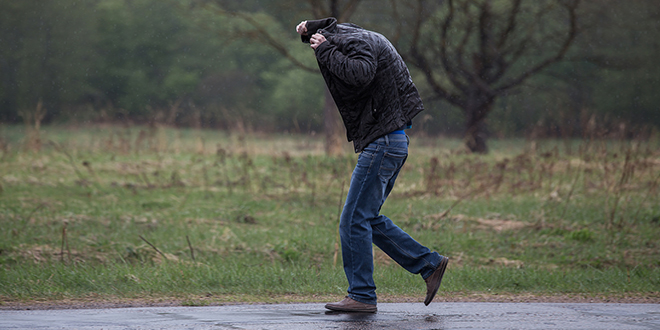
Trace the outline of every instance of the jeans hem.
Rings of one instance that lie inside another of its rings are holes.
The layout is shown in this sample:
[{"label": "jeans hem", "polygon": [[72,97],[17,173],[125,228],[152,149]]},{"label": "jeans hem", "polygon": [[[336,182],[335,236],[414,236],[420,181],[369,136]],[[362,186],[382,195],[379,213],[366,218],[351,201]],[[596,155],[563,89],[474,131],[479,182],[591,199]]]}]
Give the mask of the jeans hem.
[{"label": "jeans hem", "polygon": [[[425,280],[433,274],[440,264],[445,256],[441,255],[438,252],[438,254],[440,257],[437,262],[436,264],[430,263],[429,264],[430,270],[429,270],[425,272],[420,272],[420,274],[424,280]],[[423,274],[427,272],[429,273],[427,274]]]},{"label": "jeans hem", "polygon": [[358,298],[354,295],[352,294],[347,295],[352,299],[359,302],[371,305],[377,305],[377,301],[366,301],[362,299]]}]

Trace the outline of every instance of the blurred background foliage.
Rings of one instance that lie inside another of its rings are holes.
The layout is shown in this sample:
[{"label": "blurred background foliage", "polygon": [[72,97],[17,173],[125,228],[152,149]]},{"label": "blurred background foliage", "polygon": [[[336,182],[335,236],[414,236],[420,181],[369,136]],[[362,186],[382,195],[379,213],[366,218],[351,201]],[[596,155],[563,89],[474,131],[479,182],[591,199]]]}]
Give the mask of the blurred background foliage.
[{"label": "blurred background foliage", "polygon": [[[407,47],[410,37],[405,30],[415,24],[411,11],[421,3],[430,15],[442,13],[444,1],[377,1],[249,0],[245,1],[211,0],[24,0],[18,1],[0,0],[0,122],[17,123],[34,120],[38,104],[45,123],[121,122],[268,132],[281,131],[307,133],[323,131],[324,84],[320,74],[313,72],[316,64],[312,51],[301,41],[293,29],[300,21],[322,15],[322,8],[344,5],[351,22],[383,33],[400,47]],[[578,11],[579,33],[563,61],[549,67],[497,98],[487,121],[489,135],[500,137],[519,136],[552,137],[585,136],[598,127],[602,134],[634,135],[646,128],[654,130],[660,127],[660,65],[660,3],[654,0],[583,0]],[[416,131],[431,135],[458,135],[464,131],[464,118],[462,112],[432,92],[420,69],[408,64],[428,108],[416,121]],[[530,33],[540,33],[567,24],[562,16],[550,14],[548,23]],[[550,0],[525,2],[527,6],[546,6]],[[430,24],[423,32],[433,41]],[[508,1],[492,1],[493,7]],[[521,60],[533,61],[533,54]]]}]

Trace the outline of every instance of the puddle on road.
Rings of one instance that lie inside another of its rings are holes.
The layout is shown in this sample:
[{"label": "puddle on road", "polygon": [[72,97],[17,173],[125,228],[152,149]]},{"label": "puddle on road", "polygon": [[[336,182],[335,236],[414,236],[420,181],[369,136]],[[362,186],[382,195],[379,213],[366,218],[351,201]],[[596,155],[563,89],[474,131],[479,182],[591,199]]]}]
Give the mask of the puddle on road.
[{"label": "puddle on road", "polygon": [[198,315],[193,311],[186,313],[157,313],[159,316],[174,320],[196,320],[201,323],[210,324],[226,329],[255,329],[260,328],[293,330],[298,329],[307,329],[313,325],[319,325],[323,329],[360,330],[404,329],[430,330],[443,329],[443,317],[435,315],[419,315],[404,313],[383,312],[373,313],[347,313],[319,310],[258,310],[227,311],[207,312],[202,315]]}]

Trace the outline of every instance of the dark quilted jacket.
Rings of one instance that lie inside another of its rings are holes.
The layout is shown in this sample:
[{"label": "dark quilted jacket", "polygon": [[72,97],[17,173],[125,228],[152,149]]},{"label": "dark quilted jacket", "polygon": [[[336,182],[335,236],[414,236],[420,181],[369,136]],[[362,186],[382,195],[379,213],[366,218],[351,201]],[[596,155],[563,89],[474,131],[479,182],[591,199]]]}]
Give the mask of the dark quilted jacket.
[{"label": "dark quilted jacket", "polygon": [[353,141],[356,153],[362,151],[369,143],[382,136],[407,125],[423,108],[422,101],[405,64],[391,43],[382,35],[362,28],[353,24],[338,24],[335,18],[307,21],[308,34],[302,36],[303,42],[309,43],[311,35],[318,32],[326,38],[327,42],[322,43],[315,51],[320,70],[338,108],[346,128],[348,141]]}]

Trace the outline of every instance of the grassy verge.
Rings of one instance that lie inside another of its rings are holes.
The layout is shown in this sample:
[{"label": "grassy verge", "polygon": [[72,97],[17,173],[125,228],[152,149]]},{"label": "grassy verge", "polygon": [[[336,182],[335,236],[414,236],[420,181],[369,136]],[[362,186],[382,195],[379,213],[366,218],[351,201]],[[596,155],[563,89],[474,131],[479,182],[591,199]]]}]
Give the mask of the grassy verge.
[{"label": "grassy verge", "polygon": [[[247,266],[243,264],[224,265],[220,262],[194,265],[179,262],[147,266],[142,265],[70,266],[56,264],[24,267],[6,272],[3,276],[5,303],[28,303],[36,301],[72,301],[95,298],[101,301],[126,300],[149,302],[168,300],[176,300],[181,304],[199,304],[249,302],[311,302],[330,301],[340,297],[345,280],[340,269],[333,268],[314,270],[306,265],[261,265]],[[636,297],[658,302],[657,283],[660,273],[656,270],[634,270],[630,271],[617,269],[599,270],[594,269],[557,271],[549,272],[537,269],[471,269],[467,267],[457,267],[448,272],[439,300],[465,300],[473,293],[480,293],[483,300],[495,300],[499,297],[525,297],[542,296],[570,298],[581,297]],[[422,301],[425,291],[421,279],[398,269],[391,268],[378,271],[376,277],[380,295],[384,296],[386,301]]]},{"label": "grassy verge", "polygon": [[[338,213],[356,157],[349,153],[341,157],[324,157],[320,140],[297,136],[242,136],[209,131],[185,131],[160,128],[77,128],[47,127],[40,135],[44,141],[26,148],[19,127],[3,127],[0,170],[0,297],[5,303],[86,299],[175,299],[184,305],[239,301],[313,301],[334,299],[343,295],[346,285],[337,248]],[[441,290],[443,297],[552,295],[615,297],[640,296],[657,300],[660,289],[660,198],[658,190],[660,167],[658,141],[537,141],[532,144],[517,140],[494,141],[489,156],[477,156],[461,153],[460,141],[413,138],[410,157],[392,195],[382,210],[419,241],[452,259]],[[408,274],[376,248],[374,255],[378,293],[386,299],[421,299],[425,290],[420,277]]]}]

